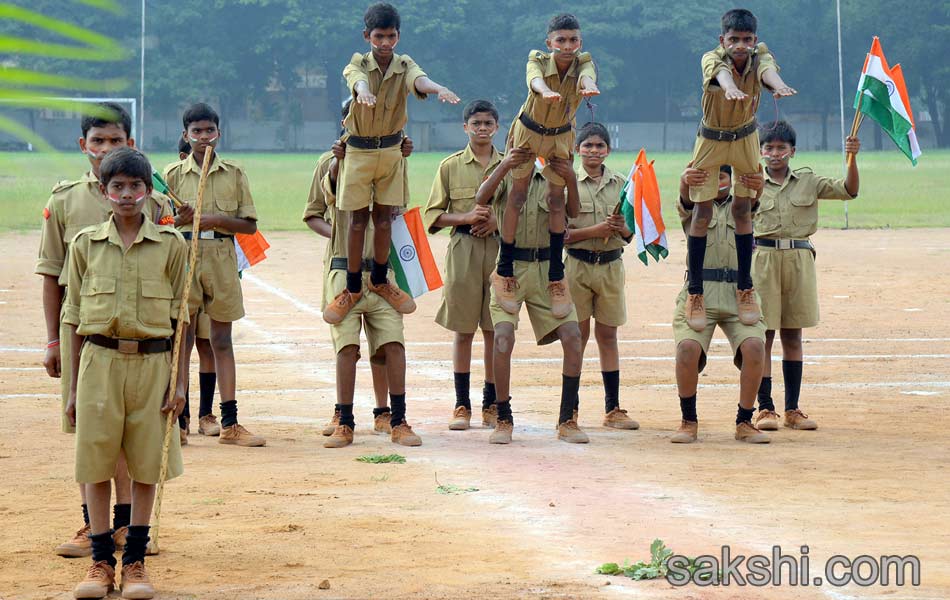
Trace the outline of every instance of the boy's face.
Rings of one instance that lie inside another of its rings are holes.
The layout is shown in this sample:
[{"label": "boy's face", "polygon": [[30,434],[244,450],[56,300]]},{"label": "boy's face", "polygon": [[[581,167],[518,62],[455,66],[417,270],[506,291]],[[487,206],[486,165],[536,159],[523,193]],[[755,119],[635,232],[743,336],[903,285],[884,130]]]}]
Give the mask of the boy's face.
[{"label": "boy's face", "polygon": [[767,167],[771,170],[781,170],[785,168],[790,160],[795,154],[795,147],[789,143],[784,141],[775,140],[766,142],[761,145],[761,153]]},{"label": "boy's face", "polygon": [[547,47],[554,53],[554,57],[557,62],[567,63],[573,60],[575,54],[581,50],[582,46],[582,38],[579,30],[557,30],[549,33],[546,40]]},{"label": "boy's face", "polygon": [[754,49],[757,42],[757,35],[749,31],[744,31],[728,30],[725,34],[720,36],[720,43],[725,49],[728,55],[736,62],[744,62],[750,56]]},{"label": "boy's face", "polygon": [[392,57],[395,48],[399,41],[400,37],[399,31],[395,28],[376,28],[370,31],[364,30],[363,34],[365,40],[371,44],[374,56],[387,58]]},{"label": "boy's face", "polygon": [[79,138],[78,144],[82,152],[86,154],[93,167],[97,169],[105,155],[112,150],[124,146],[134,147],[134,140],[128,137],[121,125],[110,123],[102,126],[91,127],[84,138]]},{"label": "boy's face", "polygon": [[109,199],[114,212],[117,216],[126,217],[133,217],[142,213],[145,198],[150,194],[152,190],[150,182],[145,182],[140,178],[122,174],[117,174],[110,179],[107,185],[99,184],[101,193]]},{"label": "boy's face", "polygon": [[202,120],[189,123],[187,128],[183,133],[183,137],[190,145],[193,152],[204,153],[206,149],[214,147],[219,139],[220,133],[217,125],[212,120]]},{"label": "boy's face", "polygon": [[585,167],[595,168],[601,166],[610,153],[610,148],[604,139],[598,135],[590,135],[577,146],[577,150]]},{"label": "boy's face", "polygon": [[717,200],[724,200],[730,193],[732,186],[732,179],[730,173],[724,171],[720,171],[719,176]]},{"label": "boy's face", "polygon": [[467,133],[471,140],[484,143],[490,143],[493,137],[498,130],[498,123],[492,114],[488,112],[477,112],[472,114],[469,118],[463,125],[463,129]]}]

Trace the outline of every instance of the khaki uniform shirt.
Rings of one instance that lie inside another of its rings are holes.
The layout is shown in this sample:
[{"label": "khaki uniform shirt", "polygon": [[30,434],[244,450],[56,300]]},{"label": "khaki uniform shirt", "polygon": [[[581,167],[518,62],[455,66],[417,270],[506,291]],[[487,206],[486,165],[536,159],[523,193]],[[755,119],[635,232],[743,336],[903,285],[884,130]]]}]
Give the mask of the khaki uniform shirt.
[{"label": "khaki uniform shirt", "polygon": [[[609,169],[605,165],[603,174],[599,180],[590,177],[582,167],[578,172],[578,187],[580,203],[580,211],[578,217],[568,219],[569,227],[578,229],[592,226],[602,223],[608,216],[612,215],[620,199],[620,193],[625,183],[625,178]],[[627,244],[619,235],[611,235],[606,243],[601,237],[584,240],[574,243],[569,243],[569,247],[598,252],[607,251],[621,248]]]},{"label": "khaki uniform shirt", "polygon": [[[394,54],[391,62],[385,73],[381,69],[371,51],[365,54],[355,53],[343,71],[343,76],[353,97],[349,113],[343,123],[348,134],[364,137],[380,137],[394,134],[402,130],[408,120],[407,107],[408,94],[414,94],[422,101],[428,96],[415,90],[415,80],[427,74],[407,55]],[[358,81],[368,82],[370,91],[377,97],[376,105],[371,107],[359,104],[355,100],[357,96],[355,88]]]},{"label": "khaki uniform shirt", "polygon": [[180,234],[171,227],[156,225],[146,218],[134,242],[126,250],[113,219],[99,225],[85,229],[77,235],[70,249],[67,292],[63,316],[63,322],[76,326],[78,334],[84,336],[95,334],[124,339],[142,339],[170,337],[174,332],[171,321],[178,318],[181,299],[187,275],[188,248]]},{"label": "khaki uniform shirt", "polygon": [[468,144],[464,149],[449,156],[440,163],[437,175],[433,182],[428,200],[423,215],[424,224],[430,234],[437,234],[442,228],[434,224],[443,213],[465,213],[474,209],[476,192],[490,170],[495,168],[502,161],[502,156],[493,146],[488,168],[483,168]]},{"label": "khaki uniform shirt", "polygon": [[[66,269],[67,251],[71,241],[81,230],[108,220],[112,212],[111,201],[100,193],[98,178],[90,171],[77,181],[63,182],[55,186],[43,212],[44,219],[38,256],[35,268],[37,274],[58,277],[60,286],[66,285],[67,278]],[[164,194],[153,191],[152,196],[147,200],[143,212],[147,219],[155,223],[172,224],[174,220],[171,202]]]},{"label": "khaki uniform shirt", "polygon": [[805,239],[816,232],[818,223],[818,199],[836,199],[847,200],[853,198],[847,190],[843,179],[835,179],[817,175],[807,168],[801,168],[790,172],[783,183],[776,183],[766,172],[765,185],[758,210],[754,213],[753,222],[755,237],[782,239]]},{"label": "khaki uniform shirt", "polygon": [[[535,172],[530,182],[526,201],[520,213],[514,241],[517,248],[550,248],[550,234],[548,218],[547,189],[546,181],[539,172]],[[494,199],[499,231],[503,230],[504,210],[510,179],[510,173],[499,186]]]},{"label": "khaki uniform shirt", "polygon": [[[780,70],[765,43],[758,43],[754,52],[747,60],[742,73],[737,71],[731,59],[722,46],[704,54],[702,58],[703,90],[702,102],[703,122],[707,127],[719,129],[735,129],[751,121],[755,116],[762,91],[762,75],[769,69],[776,71]],[[745,101],[726,100],[723,88],[719,86],[716,76],[723,71],[731,71],[737,87],[749,96]]]},{"label": "khaki uniform shirt", "polygon": [[[529,94],[519,113],[523,113],[536,122],[545,127],[555,128],[574,122],[576,112],[583,99],[579,92],[581,78],[587,76],[596,82],[596,70],[590,54],[585,52],[578,53],[562,80],[559,74],[556,63],[551,53],[539,51],[530,51],[526,68],[526,78]],[[531,82],[537,78],[542,78],[548,87],[561,95],[561,101],[554,103],[545,102],[542,97],[531,89]]]},{"label": "khaki uniform shirt", "polygon": [[[735,224],[731,209],[732,199],[730,196],[725,202],[713,201],[713,216],[708,225],[706,252],[703,267],[705,269],[721,269],[725,268],[737,270],[738,265],[735,242]],[[677,201],[677,208],[684,231],[688,234],[693,212],[683,207],[682,201]],[[706,285],[721,284],[725,282],[705,282]]]},{"label": "khaki uniform shirt", "polygon": [[[223,159],[216,153],[210,166],[202,207],[202,215],[214,214],[247,219],[258,220],[248,181],[243,169],[232,161]],[[194,207],[196,202],[201,169],[192,153],[184,159],[171,164],[165,169],[164,178],[172,190],[176,192],[180,199]],[[191,223],[179,227],[180,231],[192,231]],[[216,228],[220,233],[234,234],[230,231]]]}]

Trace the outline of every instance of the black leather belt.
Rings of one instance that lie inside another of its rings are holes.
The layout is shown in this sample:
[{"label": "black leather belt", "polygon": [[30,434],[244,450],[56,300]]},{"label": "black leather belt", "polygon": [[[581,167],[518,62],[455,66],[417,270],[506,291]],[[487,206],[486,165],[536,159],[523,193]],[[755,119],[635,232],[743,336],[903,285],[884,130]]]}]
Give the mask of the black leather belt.
[{"label": "black leather belt", "polygon": [[514,247],[513,260],[524,262],[541,262],[550,260],[550,248],[524,248]]},{"label": "black leather belt", "polygon": [[576,248],[567,248],[568,255],[587,263],[592,264],[605,264],[613,262],[620,259],[623,252],[622,248],[606,251],[599,252]]},{"label": "black leather belt", "polygon": [[94,344],[103,347],[116,350],[124,354],[145,354],[166,352],[171,351],[173,342],[171,338],[158,338],[137,340],[117,339],[97,334],[93,334],[84,338]]},{"label": "black leather belt", "polygon": [[[226,234],[214,231],[210,234],[206,231],[204,232],[199,232],[199,239],[230,239],[234,237],[233,234]],[[182,236],[187,240],[192,240],[192,231],[181,231]],[[213,233],[213,237],[202,237],[205,235],[212,235]]]},{"label": "black leather belt", "polygon": [[528,129],[543,136],[556,136],[571,131],[572,127],[570,123],[554,128],[545,127],[533,120],[522,112],[519,116],[519,121]]},{"label": "black leather belt", "polygon": [[[330,270],[348,270],[347,258],[343,257],[332,257],[330,264]],[[364,259],[362,262],[362,270],[365,272],[371,272],[373,261],[372,259]],[[387,264],[387,269],[389,268]]]},{"label": "black leather belt", "polygon": [[808,239],[801,240],[793,239],[781,239],[755,238],[755,244],[758,246],[768,247],[781,250],[800,249],[805,249],[814,251],[814,247]]},{"label": "black leather belt", "polygon": [[471,229],[472,228],[470,224],[463,224],[455,227],[454,233],[458,233],[470,235],[472,234]]},{"label": "black leather belt", "polygon": [[716,282],[736,283],[738,274],[737,270],[728,268],[714,269],[704,269],[702,271],[702,275],[703,281]]},{"label": "black leather belt", "polygon": [[703,138],[709,139],[715,141],[720,141],[733,142],[748,136],[755,132],[757,127],[757,122],[754,118],[750,123],[735,130],[724,130],[712,129],[700,124],[699,133]]},{"label": "black leather belt", "polygon": [[380,149],[395,146],[401,144],[404,136],[402,131],[393,134],[379,137],[348,136],[345,144],[361,149]]}]

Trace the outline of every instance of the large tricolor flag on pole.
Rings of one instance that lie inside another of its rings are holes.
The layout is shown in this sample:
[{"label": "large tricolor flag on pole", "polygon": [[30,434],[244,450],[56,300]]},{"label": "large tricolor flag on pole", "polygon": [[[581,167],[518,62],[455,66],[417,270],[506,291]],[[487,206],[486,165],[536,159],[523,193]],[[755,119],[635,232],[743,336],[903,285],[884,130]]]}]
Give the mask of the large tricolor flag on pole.
[{"label": "large tricolor flag on pole", "polygon": [[392,224],[391,248],[389,261],[398,287],[415,298],[429,291],[440,288],[443,284],[440,274],[429,245],[420,213],[419,207],[413,207],[395,218]]},{"label": "large tricolor flag on pole", "polygon": [[645,149],[641,149],[620,194],[621,212],[624,216],[627,228],[634,232],[638,256],[644,264],[648,264],[648,254],[657,261],[668,256],[668,244],[661,212],[661,205],[659,189],[652,161],[647,161]]},{"label": "large tricolor flag on pole", "polygon": [[908,158],[916,165],[921,152],[918,142],[907,90],[900,64],[890,68],[885,57],[878,37],[874,36],[870,51],[867,55],[859,82],[853,108],[874,120]]}]

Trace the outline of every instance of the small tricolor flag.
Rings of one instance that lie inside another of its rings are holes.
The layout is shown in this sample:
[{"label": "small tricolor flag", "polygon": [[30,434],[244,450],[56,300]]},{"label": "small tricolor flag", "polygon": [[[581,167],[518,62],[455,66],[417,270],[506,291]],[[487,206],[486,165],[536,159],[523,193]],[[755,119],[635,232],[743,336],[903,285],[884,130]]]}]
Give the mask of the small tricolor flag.
[{"label": "small tricolor flag", "polygon": [[235,234],[234,240],[237,257],[238,271],[246,270],[262,261],[266,258],[265,251],[271,246],[259,231],[252,234]]},{"label": "small tricolor flag", "polygon": [[389,262],[394,274],[398,287],[415,298],[429,291],[440,288],[443,284],[440,274],[429,245],[420,212],[419,207],[414,207],[394,218],[392,225],[391,246]]},{"label": "small tricolor flag", "polygon": [[665,225],[662,219],[660,193],[652,161],[647,161],[645,149],[641,149],[620,194],[621,212],[624,216],[627,227],[634,232],[638,256],[644,264],[648,265],[648,254],[657,261],[668,256],[668,245],[665,233]]},{"label": "small tricolor flag", "polygon": [[900,65],[889,67],[881,46],[879,38],[875,36],[863,67],[854,102],[854,108],[874,120],[915,166],[921,152],[915,131],[915,127],[906,86]]},{"label": "small tricolor flag", "polygon": [[543,157],[537,156],[535,160],[535,167],[538,172],[542,171],[546,165],[546,161]]}]

